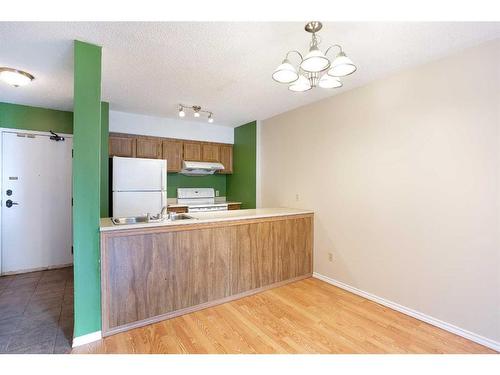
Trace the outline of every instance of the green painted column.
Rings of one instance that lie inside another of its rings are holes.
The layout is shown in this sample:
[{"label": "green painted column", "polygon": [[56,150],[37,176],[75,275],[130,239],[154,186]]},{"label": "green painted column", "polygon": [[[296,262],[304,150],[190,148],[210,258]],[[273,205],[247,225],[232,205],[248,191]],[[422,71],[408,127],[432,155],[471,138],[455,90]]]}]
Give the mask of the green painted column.
[{"label": "green painted column", "polygon": [[100,205],[100,216],[104,218],[109,216],[109,141],[108,143],[109,135],[109,103],[103,101],[101,104],[101,171],[100,198],[101,196]]},{"label": "green painted column", "polygon": [[73,233],[74,255],[74,336],[77,337],[101,330],[99,225],[100,211],[101,136],[101,47],[78,41],[74,41],[74,85],[73,146],[74,150],[73,165]]},{"label": "green painted column", "polygon": [[233,174],[227,176],[226,184],[227,198],[231,201],[242,201],[242,209],[256,208],[256,156],[257,126],[255,120],[253,122],[234,128],[233,163]]}]

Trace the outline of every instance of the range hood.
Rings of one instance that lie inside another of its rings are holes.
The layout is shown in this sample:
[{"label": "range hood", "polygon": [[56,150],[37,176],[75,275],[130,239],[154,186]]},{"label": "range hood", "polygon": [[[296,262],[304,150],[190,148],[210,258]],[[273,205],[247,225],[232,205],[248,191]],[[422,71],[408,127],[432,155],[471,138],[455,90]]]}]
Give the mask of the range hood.
[{"label": "range hood", "polygon": [[216,171],[225,169],[221,163],[213,162],[207,162],[187,161],[183,161],[183,167],[180,173],[189,176],[196,176],[211,175],[215,173]]}]

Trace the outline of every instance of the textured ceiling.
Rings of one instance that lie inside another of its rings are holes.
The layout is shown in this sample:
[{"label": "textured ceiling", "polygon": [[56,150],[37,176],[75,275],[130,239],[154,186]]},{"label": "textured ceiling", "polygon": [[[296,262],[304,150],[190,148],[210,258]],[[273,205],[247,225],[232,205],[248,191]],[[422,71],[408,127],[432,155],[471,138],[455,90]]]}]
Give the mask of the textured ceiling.
[{"label": "textured ceiling", "polygon": [[0,101],[68,110],[72,110],[73,66],[72,40],[76,39],[102,45],[103,51],[102,98],[109,102],[112,110],[176,118],[177,103],[196,104],[215,112],[216,124],[234,126],[256,119],[263,119],[384,77],[388,73],[436,59],[457,51],[500,36],[500,23],[325,23],[321,34],[323,48],[330,44],[340,43],[358,66],[358,72],[344,80],[344,87],[333,91],[316,89],[303,93],[288,92],[286,85],[280,85],[271,80],[271,73],[289,49],[307,50],[310,36],[303,29],[304,23],[250,23],[192,22],[130,23],[121,22],[25,23],[0,22],[0,65],[27,70],[37,77],[33,84],[22,88],[13,88],[0,83]]}]

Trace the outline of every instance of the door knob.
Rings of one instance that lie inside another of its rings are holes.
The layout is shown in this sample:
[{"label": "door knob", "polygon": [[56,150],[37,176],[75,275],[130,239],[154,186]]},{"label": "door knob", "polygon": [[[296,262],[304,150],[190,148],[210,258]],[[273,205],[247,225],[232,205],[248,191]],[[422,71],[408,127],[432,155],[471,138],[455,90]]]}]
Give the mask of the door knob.
[{"label": "door knob", "polygon": [[8,199],[6,202],[6,207],[10,208],[11,207],[14,205],[18,205],[20,203],[16,202],[11,201],[13,200]]}]

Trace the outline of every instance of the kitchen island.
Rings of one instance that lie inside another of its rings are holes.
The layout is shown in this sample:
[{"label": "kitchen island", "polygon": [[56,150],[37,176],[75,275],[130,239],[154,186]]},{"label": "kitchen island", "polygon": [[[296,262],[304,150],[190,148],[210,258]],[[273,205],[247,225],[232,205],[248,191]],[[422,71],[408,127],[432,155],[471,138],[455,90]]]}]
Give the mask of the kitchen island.
[{"label": "kitchen island", "polygon": [[102,300],[102,335],[106,336],[226,302],[311,276],[312,272],[313,225],[313,211],[279,208],[258,209],[194,213],[189,214],[192,219],[123,225],[114,225],[110,219],[101,219],[101,278]]}]

